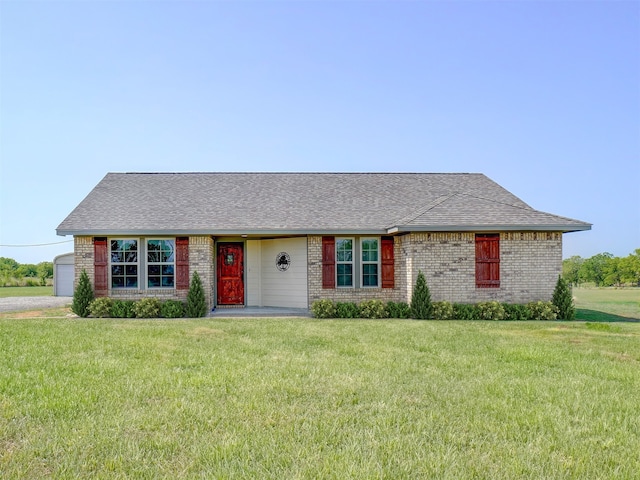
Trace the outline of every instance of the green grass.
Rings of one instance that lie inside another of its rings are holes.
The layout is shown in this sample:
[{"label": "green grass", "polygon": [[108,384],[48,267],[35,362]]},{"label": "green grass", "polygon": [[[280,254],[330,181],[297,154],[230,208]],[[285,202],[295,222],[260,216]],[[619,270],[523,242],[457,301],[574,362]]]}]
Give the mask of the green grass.
[{"label": "green grass", "polygon": [[35,286],[33,287],[0,287],[0,298],[13,297],[36,296],[53,296],[53,286]]},{"label": "green grass", "polygon": [[445,479],[474,478],[508,479],[521,478],[636,478],[640,469],[640,418],[637,401],[640,384],[640,323],[597,324],[578,322],[476,322],[387,320],[239,319],[156,320],[0,319],[0,478],[332,478]]},{"label": "green grass", "polygon": [[640,320],[640,288],[632,287],[619,289],[613,288],[573,288],[573,294],[577,311],[577,319],[581,320],[598,321],[617,321]]}]

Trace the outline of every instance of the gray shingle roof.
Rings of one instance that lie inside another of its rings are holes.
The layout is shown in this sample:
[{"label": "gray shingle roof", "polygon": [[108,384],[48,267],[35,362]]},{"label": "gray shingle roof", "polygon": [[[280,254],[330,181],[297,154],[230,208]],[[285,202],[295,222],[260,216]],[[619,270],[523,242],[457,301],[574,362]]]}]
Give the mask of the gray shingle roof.
[{"label": "gray shingle roof", "polygon": [[589,229],[591,224],[534,210],[521,200],[482,174],[370,173],[108,173],[57,228],[58,235],[173,234],[260,234],[265,235],[346,232],[380,234],[406,231],[515,230],[572,231]]}]

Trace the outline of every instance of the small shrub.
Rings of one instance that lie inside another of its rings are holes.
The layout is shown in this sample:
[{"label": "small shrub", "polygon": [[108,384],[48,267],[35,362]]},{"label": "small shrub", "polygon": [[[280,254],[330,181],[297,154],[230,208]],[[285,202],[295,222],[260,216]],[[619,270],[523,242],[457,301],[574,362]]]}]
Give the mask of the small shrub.
[{"label": "small shrub", "polygon": [[527,306],[522,304],[513,304],[503,303],[503,307],[505,312],[504,320],[530,320],[531,314]]},{"label": "small shrub", "polygon": [[453,318],[457,320],[473,320],[478,318],[476,311],[476,307],[471,304],[465,304],[453,303]]},{"label": "small shrub", "polygon": [[111,311],[113,302],[111,298],[105,297],[101,297],[95,299],[90,303],[89,308],[90,315],[96,318],[106,318],[111,317]]},{"label": "small shrub", "polygon": [[333,301],[328,299],[322,299],[313,302],[311,308],[312,313],[315,318],[324,318],[322,319],[331,318],[336,318],[336,307]]},{"label": "small shrub", "polygon": [[430,294],[424,274],[420,271],[419,271],[414,289],[412,294],[411,305],[411,316],[415,319],[428,319],[431,317],[432,307]]},{"label": "small shrub", "polygon": [[502,304],[496,301],[486,301],[478,303],[476,307],[477,313],[479,319],[490,320],[503,320],[505,316],[505,312],[504,308]]},{"label": "small shrub", "polygon": [[192,318],[204,317],[207,313],[207,306],[205,294],[198,272],[197,271],[193,273],[188,293],[185,312],[187,317]]},{"label": "small shrub", "polygon": [[89,279],[85,269],[83,269],[80,276],[77,286],[74,292],[73,300],[71,310],[77,315],[81,317],[88,317],[89,313],[89,305],[94,299],[94,293]]},{"label": "small shrub", "polygon": [[397,302],[389,301],[386,306],[387,312],[389,318],[400,319],[406,319],[410,318],[411,314],[411,310],[408,304],[404,302]]},{"label": "small shrub", "polygon": [[358,306],[352,302],[337,302],[335,305],[335,314],[337,318],[358,318],[360,313]]},{"label": "small shrub", "polygon": [[149,298],[144,298],[134,304],[134,309],[137,318],[158,318],[160,315],[161,303],[159,299],[154,297],[147,297]]},{"label": "small shrub", "polygon": [[381,300],[373,299],[364,301],[359,305],[360,317],[368,319],[379,319],[387,317],[387,313],[385,305]]},{"label": "small shrub", "polygon": [[111,317],[116,318],[135,318],[135,302],[131,300],[117,300],[117,299],[112,302],[111,313]]},{"label": "small shrub", "polygon": [[530,312],[532,320],[543,320],[548,321],[557,319],[557,311],[555,307],[551,301],[546,302],[540,301],[535,302],[531,302],[526,305]]},{"label": "small shrub", "polygon": [[446,301],[440,301],[432,303],[432,318],[439,320],[446,320],[454,318],[454,311],[453,306],[450,302]]},{"label": "small shrub", "polygon": [[565,280],[559,275],[553,294],[552,299],[552,304],[556,307],[558,319],[567,320],[575,320],[575,309],[573,301],[571,289]]},{"label": "small shrub", "polygon": [[167,318],[183,318],[185,310],[185,305],[183,302],[176,300],[166,300],[163,304],[162,302],[160,313],[162,317]]},{"label": "small shrub", "polygon": [[30,278],[25,280],[25,286],[30,287],[40,286],[42,285],[41,281],[37,279],[32,279]]}]

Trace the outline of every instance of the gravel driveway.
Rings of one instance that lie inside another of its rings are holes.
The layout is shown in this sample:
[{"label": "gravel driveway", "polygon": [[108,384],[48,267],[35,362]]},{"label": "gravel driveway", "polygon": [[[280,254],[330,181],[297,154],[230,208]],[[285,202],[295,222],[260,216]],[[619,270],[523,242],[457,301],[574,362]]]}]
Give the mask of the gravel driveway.
[{"label": "gravel driveway", "polygon": [[39,296],[34,297],[16,297],[0,298],[0,312],[18,311],[33,310],[66,306],[71,304],[74,298],[70,297]]}]

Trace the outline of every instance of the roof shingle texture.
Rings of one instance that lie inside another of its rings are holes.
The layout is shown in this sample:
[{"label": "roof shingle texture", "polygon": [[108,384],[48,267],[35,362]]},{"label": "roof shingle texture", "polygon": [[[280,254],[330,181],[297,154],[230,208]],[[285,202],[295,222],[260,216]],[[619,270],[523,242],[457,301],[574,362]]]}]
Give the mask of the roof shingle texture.
[{"label": "roof shingle texture", "polygon": [[590,224],[534,210],[518,198],[482,174],[369,173],[108,173],[58,227],[58,234],[174,233],[240,233],[261,232],[266,234],[344,231],[382,233],[395,226],[403,230],[455,230],[463,226],[493,228],[536,227],[542,229],[567,231],[588,229]]}]

